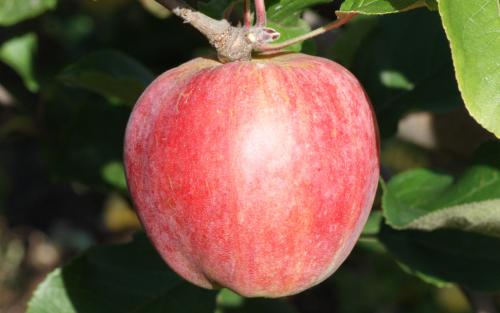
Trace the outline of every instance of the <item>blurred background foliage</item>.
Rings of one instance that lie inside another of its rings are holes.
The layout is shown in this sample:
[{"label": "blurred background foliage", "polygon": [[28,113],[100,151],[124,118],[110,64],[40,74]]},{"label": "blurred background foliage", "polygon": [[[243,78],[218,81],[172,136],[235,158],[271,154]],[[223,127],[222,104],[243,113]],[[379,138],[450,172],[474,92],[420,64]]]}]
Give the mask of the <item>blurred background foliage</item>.
[{"label": "blurred background foliage", "polygon": [[[92,0],[38,1],[35,7],[25,8],[26,1],[0,1],[0,312],[23,313],[35,287],[47,273],[91,247],[101,243],[127,242],[140,227],[127,193],[122,161],[123,136],[130,111],[139,94],[155,76],[196,56],[213,54],[205,39],[188,25],[181,22],[151,0]],[[457,89],[448,45],[437,14],[424,8],[392,16],[358,17],[346,27],[304,44],[304,50],[341,62],[360,78],[373,102],[381,130],[383,175],[386,180],[403,171],[424,167],[457,176],[471,162],[474,150],[484,141],[493,138],[467,114]],[[459,313],[472,311],[458,286],[442,283],[440,288],[406,274],[367,229],[364,237],[341,269],[325,283],[301,294],[284,300],[244,299],[226,290],[218,294],[215,303],[181,309],[187,312],[399,312],[410,313],[440,312]],[[302,32],[333,19],[340,0],[315,6],[306,11],[300,27]],[[93,250],[64,270],[51,273],[53,283],[72,275],[89,260],[100,264],[104,251]],[[194,287],[177,283],[178,304],[163,300],[163,307],[174,308],[181,303],[190,303],[190,297],[197,293]],[[153,260],[134,260],[142,266],[160,268],[165,267],[150,250]],[[179,279],[166,272],[158,283],[161,289]],[[220,12],[215,5],[222,2],[210,1],[201,7],[207,12]],[[126,257],[123,251],[116,249],[108,254],[114,261]],[[90,271],[84,284],[95,286],[96,274]],[[81,300],[82,312],[94,312]],[[109,280],[119,282],[120,268]],[[136,285],[147,289],[148,282],[137,280]],[[370,226],[377,228],[379,220],[375,219]],[[115,308],[103,312],[125,312]],[[381,210],[379,200],[374,211]],[[19,7],[7,9],[9,3]],[[295,28],[283,22],[282,27]]]}]

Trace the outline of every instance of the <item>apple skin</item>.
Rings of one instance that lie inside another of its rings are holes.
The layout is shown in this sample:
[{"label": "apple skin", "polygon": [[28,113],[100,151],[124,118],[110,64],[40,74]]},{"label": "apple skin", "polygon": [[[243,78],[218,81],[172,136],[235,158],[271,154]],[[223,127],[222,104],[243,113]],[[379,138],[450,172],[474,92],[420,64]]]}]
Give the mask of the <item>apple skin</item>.
[{"label": "apple skin", "polygon": [[321,58],[298,54],[284,54],[278,56],[224,64],[206,58],[198,58],[166,72],[150,85],[135,105],[126,130],[124,157],[129,189],[145,230],[162,257],[174,271],[192,283],[205,288],[227,287],[246,297],[279,297],[298,293],[323,281],[335,271],[350,253],[361,232],[373,203],[379,176],[378,133],[371,106],[362,87],[353,75],[337,63]]}]

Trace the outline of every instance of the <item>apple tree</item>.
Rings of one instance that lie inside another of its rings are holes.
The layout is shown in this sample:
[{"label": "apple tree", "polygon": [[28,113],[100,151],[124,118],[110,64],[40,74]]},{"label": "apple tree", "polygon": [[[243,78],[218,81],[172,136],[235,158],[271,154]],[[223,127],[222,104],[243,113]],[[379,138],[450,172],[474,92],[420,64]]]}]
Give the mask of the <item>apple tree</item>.
[{"label": "apple tree", "polygon": [[[207,290],[194,286],[173,272],[160,257],[144,232],[138,231],[129,242],[118,244],[95,244],[52,271],[38,284],[27,305],[27,313],[198,312],[371,312],[378,311],[431,312],[439,310],[436,304],[410,305],[404,299],[414,296],[424,299],[429,291],[452,286],[463,294],[474,312],[495,312],[495,293],[500,290],[500,2],[496,0],[377,0],[295,0],[241,1],[223,0],[196,1],[160,0],[34,1],[0,0],[0,97],[1,111],[0,139],[26,135],[34,140],[48,177],[66,185],[103,194],[116,193],[131,204],[122,157],[123,139],[128,118],[137,99],[159,74],[195,57],[208,55],[225,62],[246,62],[253,57],[266,57],[278,53],[304,53],[333,60],[352,72],[362,84],[372,103],[379,129],[381,173],[377,194],[368,221],[354,250],[342,267],[322,284],[301,294],[281,299],[245,298],[227,289]],[[0,214],[5,203],[8,181],[0,168]]]}]

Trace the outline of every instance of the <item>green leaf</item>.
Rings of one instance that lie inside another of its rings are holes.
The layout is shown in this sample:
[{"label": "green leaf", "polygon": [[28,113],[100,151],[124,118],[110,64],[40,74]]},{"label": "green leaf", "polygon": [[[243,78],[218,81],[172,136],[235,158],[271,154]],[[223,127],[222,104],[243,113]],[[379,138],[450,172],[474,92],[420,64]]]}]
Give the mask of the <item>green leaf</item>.
[{"label": "green leaf", "polygon": [[369,1],[363,0],[345,0],[342,4],[340,8],[337,12],[337,15],[342,15],[348,13],[356,13],[370,15],[376,15],[396,13],[410,10],[426,6],[432,9],[435,9],[435,2],[430,0],[373,0]]},{"label": "green leaf", "polygon": [[287,313],[298,313],[294,306],[282,299],[273,299],[255,298],[247,299],[227,289],[222,289],[217,296],[217,309],[214,313]]},{"label": "green leaf", "polygon": [[480,148],[473,164],[465,170],[463,174],[456,179],[448,175],[435,173],[428,170],[421,169],[409,171],[396,176],[385,186],[382,202],[385,216],[388,224],[397,229],[434,230],[442,228],[451,228],[493,236],[500,238],[500,142],[493,142],[484,145]]},{"label": "green leaf", "polygon": [[134,104],[147,85],[154,79],[153,74],[138,62],[130,57],[119,52],[115,51],[100,51],[88,55],[74,64],[65,69],[59,76],[60,80],[68,85],[77,87],[94,92],[106,97],[112,101],[118,101],[130,105]]},{"label": "green leaf", "polygon": [[[279,32],[281,35],[279,39],[275,42],[277,43],[288,40],[307,33],[310,31],[310,27],[305,21],[301,19],[297,19],[295,25],[290,25],[284,26],[271,20],[268,21],[268,27],[272,28]],[[293,45],[286,48],[287,51],[300,52],[304,44],[305,43],[298,43]]]},{"label": "green leaf", "polygon": [[361,15],[356,17],[349,22],[348,27],[344,28],[335,41],[329,53],[330,58],[347,68],[351,67],[356,57],[356,52],[371,33],[373,29],[377,26],[379,21],[377,17]]},{"label": "green leaf", "polygon": [[[304,10],[311,6],[323,3],[327,3],[331,0],[274,0],[270,1],[267,1],[267,9],[268,27],[273,28],[281,34],[280,39],[275,42],[278,43],[307,33],[311,30],[310,26],[300,17]],[[207,2],[199,2],[198,5],[201,11],[215,18],[222,18],[224,11],[235,1],[227,0],[211,0]],[[298,43],[287,48],[288,51],[299,52],[307,48],[305,43]]]},{"label": "green leaf", "polygon": [[69,264],[52,272],[38,287],[29,303],[27,313],[51,313],[55,312],[74,313],[133,313],[137,312],[146,313],[175,312],[197,313],[214,312],[216,292],[202,289],[194,286],[180,278],[169,269],[158,255],[145,236],[136,236],[133,242],[122,245],[101,246],[90,250]]},{"label": "green leaf", "polygon": [[229,0],[210,0],[206,2],[198,2],[197,6],[198,6],[199,10],[205,14],[217,19],[221,19],[223,16],[225,11],[233,1]]},{"label": "green leaf", "polygon": [[105,181],[111,185],[119,189],[123,190],[127,190],[127,186],[124,167],[123,162],[113,161],[108,163],[102,168],[101,173]]},{"label": "green leaf", "polygon": [[496,0],[479,0],[471,1],[439,0],[439,10],[446,33],[450,42],[458,82],[463,98],[470,113],[480,124],[500,138],[500,23],[500,2]]},{"label": "green leaf", "polygon": [[[302,12],[310,6],[322,3],[328,3],[330,0],[276,0],[267,2],[267,13],[268,25],[266,26],[273,28],[281,34],[280,39],[275,42],[278,43],[307,33],[311,31],[311,28],[301,17]],[[211,0],[205,3],[202,2],[198,3],[198,7],[205,13],[216,18],[221,18],[224,11],[235,1],[225,0]],[[291,51],[298,52],[302,51],[306,43],[298,43],[285,49]]]},{"label": "green leaf", "polygon": [[47,10],[55,8],[58,0],[0,0],[0,26],[9,26],[19,22],[36,16],[41,14]]},{"label": "green leaf", "polygon": [[429,10],[436,11],[438,10],[438,5],[437,0],[425,0],[425,4]]},{"label": "green leaf", "polygon": [[116,166],[106,167],[122,158],[124,133],[130,112],[130,107],[113,105],[100,96],[90,92],[60,87],[52,93],[53,99],[46,103],[44,113],[44,125],[46,125],[47,137],[48,142],[44,145],[51,167],[52,174],[59,179],[79,182],[90,186],[109,187],[110,184],[116,187],[123,183],[118,176],[113,176],[117,173]]},{"label": "green leaf", "polygon": [[419,277],[425,281],[441,287],[448,283],[456,283],[472,289],[491,291],[500,290],[500,238],[448,229],[442,229],[431,232],[410,230],[404,231],[397,231],[385,225],[380,234],[380,239],[386,247],[398,260],[406,271]]},{"label": "green leaf", "polygon": [[[415,278],[404,273],[391,262],[391,255],[377,250],[370,249],[357,245],[344,265],[337,270],[332,278],[323,283],[323,288],[318,288],[320,292],[328,287],[335,291],[338,302],[332,302],[330,310],[325,312],[363,313],[361,312],[380,313],[384,312],[419,313],[443,312],[443,307],[436,305],[435,300],[436,290]],[[463,311],[455,310],[445,311],[449,313],[453,312],[458,313]],[[402,308],[394,310],[390,308]]]},{"label": "green leaf", "polygon": [[11,39],[7,41],[0,46],[0,61],[1,61],[7,64],[16,71],[23,80],[26,87],[33,92],[37,91],[39,87],[37,82],[34,77],[33,70],[33,61],[34,55],[37,49],[37,36],[33,33],[29,33],[22,36]]},{"label": "green leaf", "polygon": [[267,11],[268,19],[273,21],[278,24],[285,26],[290,25],[296,25],[296,22],[304,10],[311,6],[330,2],[330,0],[282,0],[278,1],[271,1]]},{"label": "green leaf", "polygon": [[362,232],[362,236],[367,236],[376,235],[380,230],[381,223],[383,218],[382,213],[381,211],[374,211],[372,212],[371,212]]},{"label": "green leaf", "polygon": [[379,238],[389,251],[396,256],[405,270],[416,275],[426,281],[440,286],[449,282],[458,283],[473,289],[486,290],[500,290],[500,210],[500,141],[483,144],[478,150],[472,163],[458,178],[421,169],[409,171],[396,176],[384,187],[382,205],[387,223],[379,234]]},{"label": "green leaf", "polygon": [[[361,39],[353,39],[357,49],[342,56],[342,60],[350,62],[352,72],[357,76],[366,90],[373,104],[379,122],[381,135],[385,137],[391,136],[396,132],[398,123],[401,117],[408,112],[414,110],[429,110],[435,112],[446,112],[463,104],[456,82],[448,42],[442,29],[439,17],[436,13],[421,9],[401,14],[376,17],[372,16],[369,25],[372,31],[360,35]],[[347,33],[340,35],[339,44],[349,41],[348,32],[351,25],[346,25]],[[361,40],[360,44],[356,44],[355,40]]]},{"label": "green leaf", "polygon": [[[276,0],[267,2],[267,8],[268,26],[280,32],[281,36],[276,42],[277,43],[285,41],[310,32],[311,28],[301,17],[304,10],[311,6],[323,3],[328,3],[330,0]],[[306,48],[307,42],[295,44],[289,47],[285,50],[296,52],[299,52]]]},{"label": "green leaf", "polygon": [[[276,0],[268,3],[268,7],[267,11],[268,17],[268,26],[280,32],[281,38],[275,42],[278,43],[308,33],[311,29],[309,25],[301,18],[301,15],[305,9],[311,6],[323,3],[331,2],[328,0]],[[286,50],[290,51],[299,52],[303,49],[304,43],[298,43],[287,48]]]}]

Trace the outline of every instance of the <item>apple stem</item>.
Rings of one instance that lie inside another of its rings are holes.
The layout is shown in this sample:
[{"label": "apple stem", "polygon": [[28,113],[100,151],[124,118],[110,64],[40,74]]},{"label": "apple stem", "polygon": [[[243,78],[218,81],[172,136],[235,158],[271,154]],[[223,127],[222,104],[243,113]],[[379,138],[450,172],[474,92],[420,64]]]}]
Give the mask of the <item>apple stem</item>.
[{"label": "apple stem", "polygon": [[195,10],[185,2],[182,0],[155,0],[167,8],[174,14],[183,19],[185,23],[189,23],[190,24],[197,29],[206,36],[210,40],[214,40],[217,36],[222,34],[226,32],[228,27],[230,27],[229,23],[225,20],[215,20],[204,14]]},{"label": "apple stem", "polygon": [[351,20],[354,16],[358,15],[356,13],[352,13],[344,15],[336,20],[324,26],[318,28],[308,33],[285,41],[280,43],[274,44],[263,44],[256,47],[256,51],[261,52],[268,53],[272,53],[277,52],[292,45],[296,44],[315,37],[342,26]]},{"label": "apple stem", "polygon": [[155,1],[167,8],[174,14],[182,19],[185,23],[189,23],[207,37],[210,43],[217,51],[219,60],[224,63],[228,62],[250,60],[254,51],[266,54],[277,53],[289,46],[307,40],[341,26],[348,22],[355,14],[348,14],[325,26],[319,28],[307,34],[276,44],[271,43],[280,37],[280,33],[273,29],[266,26],[267,20],[265,5],[265,0],[255,0],[256,17],[256,26],[251,25],[252,16],[250,8],[250,0],[244,0],[244,27],[233,27],[226,19],[218,20],[214,19],[194,9],[182,0],[157,0]]},{"label": "apple stem", "polygon": [[249,28],[251,27],[252,19],[252,15],[250,5],[250,0],[244,0],[243,11],[244,26],[245,28]]},{"label": "apple stem", "polygon": [[265,0],[255,0],[256,21],[256,26],[259,27],[266,27],[267,23],[267,17],[266,13]]},{"label": "apple stem", "polygon": [[254,45],[247,39],[249,29],[235,27],[231,26],[227,20],[216,20],[194,9],[182,0],[155,0],[160,4],[167,8],[174,14],[184,20],[185,23],[189,23],[207,37],[210,43],[217,51],[220,62],[228,62],[240,60],[250,60]]}]

